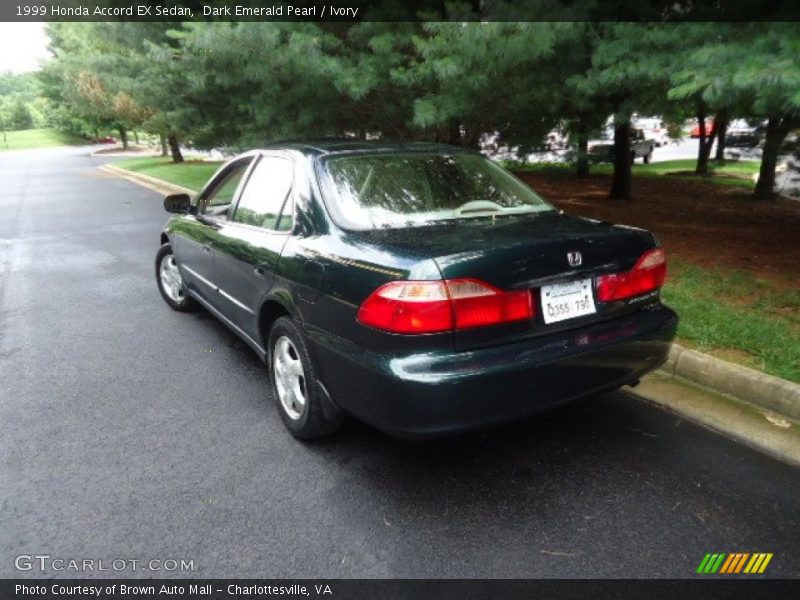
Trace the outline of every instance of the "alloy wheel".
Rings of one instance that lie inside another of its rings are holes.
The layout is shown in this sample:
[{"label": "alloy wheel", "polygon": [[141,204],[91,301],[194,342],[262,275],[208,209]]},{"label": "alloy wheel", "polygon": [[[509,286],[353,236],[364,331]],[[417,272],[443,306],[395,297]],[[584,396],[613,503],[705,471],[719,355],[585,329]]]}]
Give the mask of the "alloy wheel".
[{"label": "alloy wheel", "polygon": [[273,358],[274,377],[276,390],[285,413],[293,420],[299,420],[303,415],[306,405],[306,387],[303,366],[298,352],[291,340],[285,336],[281,336],[275,343]]},{"label": "alloy wheel", "polygon": [[161,284],[164,291],[173,302],[180,304],[185,301],[185,295],[183,283],[181,275],[173,254],[166,254],[161,261],[159,269],[159,275]]}]

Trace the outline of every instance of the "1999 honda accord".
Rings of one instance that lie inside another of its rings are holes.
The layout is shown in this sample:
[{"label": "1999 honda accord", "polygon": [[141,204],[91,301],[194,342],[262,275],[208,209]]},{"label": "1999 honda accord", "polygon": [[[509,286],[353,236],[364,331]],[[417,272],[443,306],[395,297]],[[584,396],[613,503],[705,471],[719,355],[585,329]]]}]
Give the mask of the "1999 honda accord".
[{"label": "1999 honda accord", "polygon": [[659,301],[666,272],[665,255],[650,232],[563,214],[489,159],[465,149],[438,145],[325,140],[283,144],[243,154],[225,164],[193,200],[184,194],[167,197],[164,207],[174,214],[165,225],[156,259],[156,276],[163,299],[175,310],[188,310],[200,304],[229,326],[268,364],[273,395],[285,424],[296,438],[309,439],[332,432],[348,413],[388,433],[404,437],[435,436],[521,418],[554,404],[632,383],[664,362],[677,325],[677,315]]}]

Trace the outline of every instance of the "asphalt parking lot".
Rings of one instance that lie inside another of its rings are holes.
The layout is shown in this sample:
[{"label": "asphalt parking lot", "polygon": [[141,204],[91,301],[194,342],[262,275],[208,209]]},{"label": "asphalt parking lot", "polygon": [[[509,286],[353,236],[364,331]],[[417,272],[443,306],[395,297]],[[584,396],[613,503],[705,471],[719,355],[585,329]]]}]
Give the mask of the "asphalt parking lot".
[{"label": "asphalt parking lot", "polygon": [[691,577],[705,552],[773,552],[767,576],[800,576],[800,472],[645,403],[624,392],[605,394],[523,423],[448,440],[420,443],[397,441],[352,421],[335,437],[311,445],[297,442],[287,434],[266,391],[267,371],[247,347],[207,313],[181,314],[169,310],[156,291],[152,262],[165,216],[158,194],[100,172],[87,147],[0,153],[0,472],[0,576],[104,576],[100,573],[16,571],[14,557],[36,553],[69,559],[193,560],[193,571],[110,573],[136,576],[285,577]]}]

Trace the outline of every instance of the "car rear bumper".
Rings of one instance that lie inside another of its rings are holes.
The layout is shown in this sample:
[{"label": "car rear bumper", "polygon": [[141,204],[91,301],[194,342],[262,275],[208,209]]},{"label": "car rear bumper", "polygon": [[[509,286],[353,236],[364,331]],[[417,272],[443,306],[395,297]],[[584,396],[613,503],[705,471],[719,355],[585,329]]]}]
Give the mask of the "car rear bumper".
[{"label": "car rear bumper", "polygon": [[401,437],[433,437],[519,419],[560,403],[631,383],[665,363],[677,324],[677,315],[667,307],[659,307],[580,329],[477,350],[390,355],[368,352],[346,341],[321,332],[309,331],[312,356],[334,402],[345,411],[385,432]]}]

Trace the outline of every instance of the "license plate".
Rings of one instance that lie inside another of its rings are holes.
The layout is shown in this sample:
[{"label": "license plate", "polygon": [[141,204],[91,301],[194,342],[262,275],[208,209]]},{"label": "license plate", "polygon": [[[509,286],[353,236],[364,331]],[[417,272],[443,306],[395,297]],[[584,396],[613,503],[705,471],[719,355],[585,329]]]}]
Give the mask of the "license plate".
[{"label": "license plate", "polygon": [[594,314],[596,310],[593,298],[591,278],[569,282],[550,285],[541,287],[541,299],[543,319],[546,324],[552,323],[587,315]]}]

